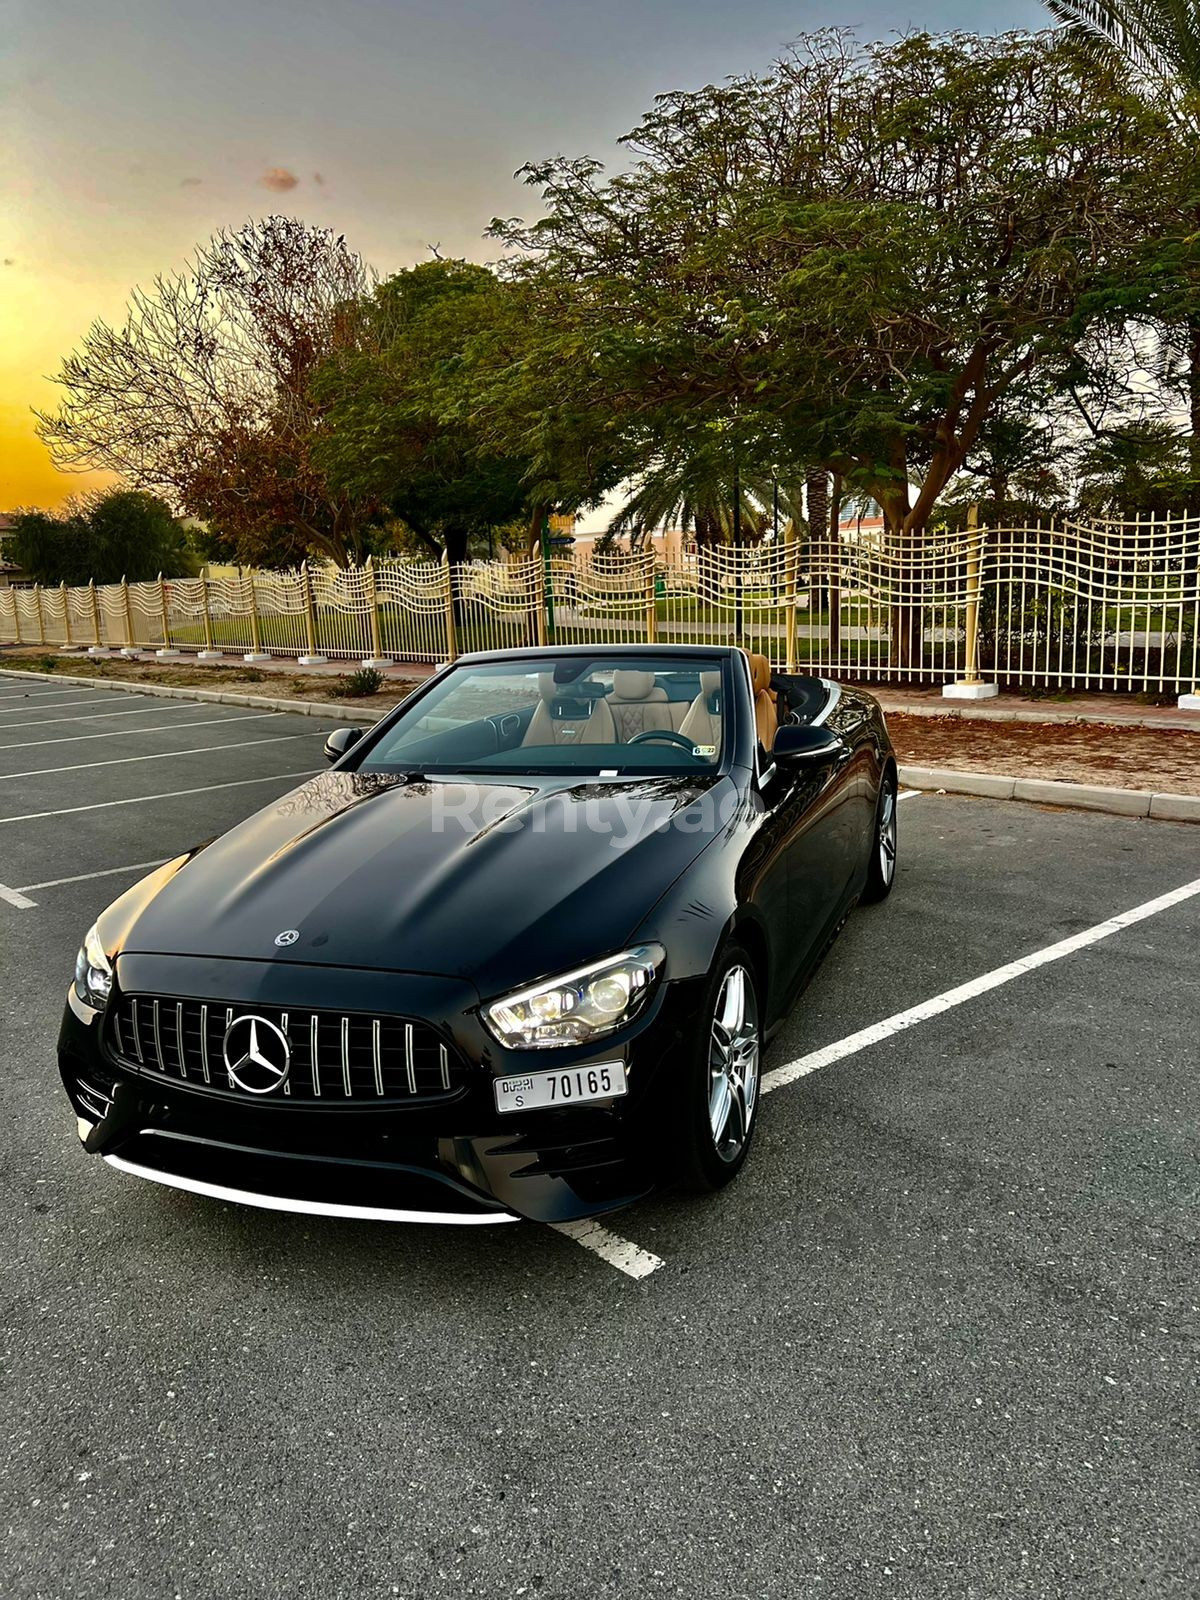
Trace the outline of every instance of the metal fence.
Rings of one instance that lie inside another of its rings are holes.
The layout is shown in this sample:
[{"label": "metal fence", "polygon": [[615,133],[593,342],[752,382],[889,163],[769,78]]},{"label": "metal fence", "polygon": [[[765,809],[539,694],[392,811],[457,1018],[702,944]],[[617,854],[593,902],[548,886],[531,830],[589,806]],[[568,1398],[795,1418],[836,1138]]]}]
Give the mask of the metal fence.
[{"label": "metal fence", "polygon": [[943,682],[980,677],[1010,686],[1190,691],[1200,675],[1200,518],[978,528],[901,540],[883,533],[846,529],[837,539],[701,549],[664,568],[651,554],[554,554],[517,561],[458,564],[383,560],[345,571],[324,567],[145,583],[0,589],[0,642],[236,655],[257,658],[441,661],[470,650],[556,642],[739,642],[768,656],[777,667],[872,680]]}]

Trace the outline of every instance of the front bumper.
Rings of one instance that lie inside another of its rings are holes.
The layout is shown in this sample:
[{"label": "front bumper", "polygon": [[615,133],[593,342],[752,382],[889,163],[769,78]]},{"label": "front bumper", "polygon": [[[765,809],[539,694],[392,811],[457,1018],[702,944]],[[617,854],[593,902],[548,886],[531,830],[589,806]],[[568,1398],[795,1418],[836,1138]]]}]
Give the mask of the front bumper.
[{"label": "front bumper", "polygon": [[[631,1202],[653,1188],[670,1156],[664,1144],[669,1101],[692,1036],[696,982],[664,980],[647,1010],[630,1028],[587,1050],[512,1052],[496,1046],[477,1019],[478,998],[468,984],[448,980],[323,968],[122,955],[118,964],[117,987],[189,999],[218,996],[239,1007],[295,1004],[424,1018],[443,1031],[467,1066],[462,1089],[437,1105],[299,1104],[210,1090],[135,1068],[117,1058],[100,1018],[69,995],[58,1044],[60,1071],[87,1149],[122,1170],[183,1190],[267,1208],[351,1218],[476,1224],[525,1218],[552,1223],[594,1215]],[[620,1100],[500,1115],[494,1108],[494,1077],[612,1060],[625,1060],[630,1092]]]}]

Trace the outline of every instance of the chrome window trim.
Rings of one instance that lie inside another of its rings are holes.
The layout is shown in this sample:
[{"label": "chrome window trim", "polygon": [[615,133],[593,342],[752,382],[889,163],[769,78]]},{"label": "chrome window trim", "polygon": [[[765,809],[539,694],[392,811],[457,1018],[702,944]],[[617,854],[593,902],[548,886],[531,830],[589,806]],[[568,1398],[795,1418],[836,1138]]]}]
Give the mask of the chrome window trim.
[{"label": "chrome window trim", "polygon": [[842,696],[842,689],[839,683],[823,678],[818,679],[829,692],[829,697],[825,706],[818,715],[811,719],[809,726],[818,726],[824,723],[836,708]]}]

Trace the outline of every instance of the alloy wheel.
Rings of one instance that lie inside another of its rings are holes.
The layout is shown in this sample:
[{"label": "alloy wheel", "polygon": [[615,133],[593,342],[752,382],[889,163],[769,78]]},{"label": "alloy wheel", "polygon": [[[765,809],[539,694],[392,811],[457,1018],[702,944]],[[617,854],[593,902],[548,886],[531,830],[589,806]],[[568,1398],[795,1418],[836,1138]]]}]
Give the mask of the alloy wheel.
[{"label": "alloy wheel", "polygon": [[747,1142],[757,1100],[760,1068],[760,1041],[757,1005],[753,980],[744,965],[732,965],[723,978],[716,1002],[710,1036],[709,1067],[709,1123],[717,1156],[727,1163],[735,1161]]},{"label": "alloy wheel", "polygon": [[890,886],[895,873],[897,852],[897,794],[893,783],[888,783],[884,788],[881,800],[878,824],[878,861],[880,877],[885,888]]}]

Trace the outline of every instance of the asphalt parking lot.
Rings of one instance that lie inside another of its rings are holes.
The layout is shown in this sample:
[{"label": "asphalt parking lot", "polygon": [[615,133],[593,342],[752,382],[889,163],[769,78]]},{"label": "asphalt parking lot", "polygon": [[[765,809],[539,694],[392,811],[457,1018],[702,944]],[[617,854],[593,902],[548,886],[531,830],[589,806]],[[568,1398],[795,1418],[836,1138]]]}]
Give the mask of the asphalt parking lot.
[{"label": "asphalt parking lot", "polygon": [[[1200,1088],[1197,1081],[1200,828],[925,794],[903,802],[899,888],[885,906],[856,913],[772,1049],[757,1150],[733,1189],[703,1204],[665,1193],[608,1220],[603,1237],[580,1240],[528,1225],[489,1229],[387,1228],[245,1210],[139,1183],[82,1155],[53,1061],[59,1014],[80,935],[138,870],[226,827],[320,767],[323,721],[0,677],[0,1057],[3,1061],[5,1366],[0,1480],[1,1592],[12,1600],[483,1596],[871,1600],[875,1597],[1193,1596],[1200,1590],[1197,1339],[1200,1334]],[[1106,919],[1138,908],[1141,919],[1104,931]]]}]

